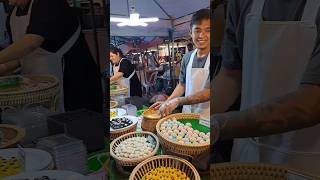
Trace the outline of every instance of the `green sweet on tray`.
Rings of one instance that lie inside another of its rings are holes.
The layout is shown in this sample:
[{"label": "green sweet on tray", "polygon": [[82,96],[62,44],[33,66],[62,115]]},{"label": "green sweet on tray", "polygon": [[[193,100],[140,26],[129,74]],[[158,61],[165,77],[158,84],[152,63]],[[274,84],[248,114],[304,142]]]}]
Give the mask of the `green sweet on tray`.
[{"label": "green sweet on tray", "polygon": [[200,124],[198,119],[179,119],[181,120],[177,120],[184,124],[189,123],[191,124],[193,129],[196,130],[200,131],[201,132],[206,133],[210,132],[210,128],[201,124]]},{"label": "green sweet on tray", "polygon": [[4,77],[0,78],[0,89],[1,91],[6,90],[18,88],[20,87],[20,85],[22,78],[18,76],[7,76],[9,77]]},{"label": "green sweet on tray", "polygon": [[110,90],[116,90],[117,88],[117,86],[115,85],[110,85]]}]

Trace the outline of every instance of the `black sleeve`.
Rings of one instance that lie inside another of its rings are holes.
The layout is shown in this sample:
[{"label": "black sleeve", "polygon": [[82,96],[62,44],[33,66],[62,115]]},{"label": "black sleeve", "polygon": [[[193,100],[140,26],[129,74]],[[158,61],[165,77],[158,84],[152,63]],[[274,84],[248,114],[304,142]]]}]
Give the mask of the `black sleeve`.
[{"label": "black sleeve", "polygon": [[75,31],[77,27],[78,23],[77,19],[68,4],[66,0],[34,0],[32,7],[31,15],[29,25],[27,29],[27,34],[35,34],[40,36],[45,39],[44,45],[50,47],[49,50],[54,46],[53,50],[56,50],[64,44]]},{"label": "black sleeve", "polygon": [[228,3],[228,7],[226,25],[224,34],[224,38],[222,48],[222,58],[223,56],[222,66],[228,69],[241,69],[242,67],[242,61],[240,57],[239,51],[243,51],[239,49],[239,43],[236,36],[237,32],[237,26],[239,19],[239,7],[236,0],[230,0]]},{"label": "black sleeve", "polygon": [[320,11],[318,11],[317,20],[316,19],[317,29],[317,36],[315,46],[312,54],[302,79],[301,84],[309,84],[320,85],[320,33]]},{"label": "black sleeve", "polygon": [[126,78],[127,78],[133,73],[134,69],[134,68],[130,61],[126,59],[125,59],[120,63],[119,72],[125,73],[124,74],[123,76]]}]

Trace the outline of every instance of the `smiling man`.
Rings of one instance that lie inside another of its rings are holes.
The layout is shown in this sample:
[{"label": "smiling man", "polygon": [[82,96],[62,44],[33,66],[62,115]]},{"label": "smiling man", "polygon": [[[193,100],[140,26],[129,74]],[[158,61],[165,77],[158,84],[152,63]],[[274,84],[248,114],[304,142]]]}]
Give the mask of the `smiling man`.
[{"label": "smiling man", "polygon": [[[201,113],[205,118],[209,118],[210,106],[210,72],[209,70],[210,64],[210,9],[201,9],[194,14],[191,21],[190,26],[191,36],[194,43],[196,47],[196,49],[187,54],[183,58],[183,62],[179,79],[179,83],[176,87],[174,91],[171,95],[166,102],[158,102],[151,106],[156,109],[160,109],[161,113],[165,116],[169,114],[180,105],[184,105],[183,110],[184,113]],[[184,93],[185,97],[181,97]]]}]

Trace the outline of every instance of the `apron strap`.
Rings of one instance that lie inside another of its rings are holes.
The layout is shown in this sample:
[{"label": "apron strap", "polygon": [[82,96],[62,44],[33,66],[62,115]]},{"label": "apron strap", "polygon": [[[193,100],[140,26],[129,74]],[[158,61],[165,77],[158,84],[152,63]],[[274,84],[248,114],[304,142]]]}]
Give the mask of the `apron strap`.
[{"label": "apron strap", "polygon": [[265,0],[253,0],[253,2],[251,8],[250,14],[253,14],[258,15],[262,20],[262,13],[265,2]]},{"label": "apron strap", "polygon": [[130,76],[128,78],[129,80],[133,77],[136,72],[135,69]]},{"label": "apron strap", "polygon": [[307,0],[304,8],[303,14],[301,20],[302,21],[306,22],[310,24],[314,25],[318,14],[318,10],[320,6],[320,0]]},{"label": "apron strap", "polygon": [[79,24],[76,30],[76,31],[69,39],[55,54],[59,57],[63,57],[64,54],[71,49],[71,48],[75,43],[78,39],[81,33],[81,26],[79,21]]},{"label": "apron strap", "polygon": [[210,52],[207,57],[206,62],[204,67],[205,69],[209,69],[210,65]]}]

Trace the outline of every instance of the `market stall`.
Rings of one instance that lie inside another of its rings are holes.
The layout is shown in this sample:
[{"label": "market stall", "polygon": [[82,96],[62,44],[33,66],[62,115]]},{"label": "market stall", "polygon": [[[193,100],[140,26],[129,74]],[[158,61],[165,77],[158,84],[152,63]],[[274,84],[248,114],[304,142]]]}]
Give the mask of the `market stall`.
[{"label": "market stall", "polygon": [[[110,1],[111,20],[110,27],[111,42],[117,51],[111,49],[112,61],[121,68],[121,61],[128,61],[135,66],[135,70],[138,75],[143,91],[143,97],[130,97],[127,93],[128,89],[112,81],[110,87],[111,105],[110,114],[110,179],[150,179],[151,177],[166,176],[192,180],[209,179],[209,167],[201,163],[201,158],[210,152],[210,128],[206,120],[198,113],[174,113],[169,116],[163,117],[159,111],[149,107],[156,101],[161,99],[165,100],[170,95],[177,84],[179,73],[179,68],[183,55],[190,51],[186,46],[193,41],[189,38],[190,21],[193,14],[200,9],[209,8],[209,1],[205,0],[195,3],[191,1],[132,1]],[[152,17],[158,17],[157,22],[147,21],[148,25],[136,26],[123,19],[127,16],[132,19],[137,16],[138,12],[142,21]],[[120,63],[112,57],[118,54],[126,55],[121,57]],[[118,53],[117,47],[123,53]],[[124,23],[130,23],[126,27]]]}]

